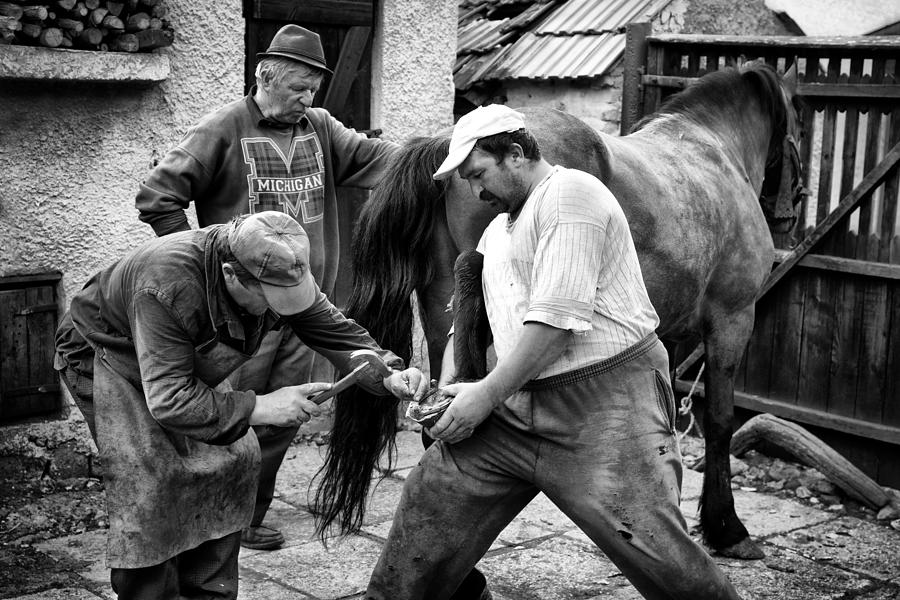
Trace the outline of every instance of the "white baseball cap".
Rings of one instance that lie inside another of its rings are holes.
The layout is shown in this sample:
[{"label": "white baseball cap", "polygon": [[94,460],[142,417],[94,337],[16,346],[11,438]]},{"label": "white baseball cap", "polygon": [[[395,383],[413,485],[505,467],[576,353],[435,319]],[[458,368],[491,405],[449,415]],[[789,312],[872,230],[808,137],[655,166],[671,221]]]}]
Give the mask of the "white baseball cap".
[{"label": "white baseball cap", "polygon": [[451,138],[448,156],[433,175],[433,179],[439,180],[448,178],[466,159],[474,147],[478,139],[505,132],[512,132],[525,128],[524,115],[504,105],[496,104],[479,107],[461,117],[454,127]]}]

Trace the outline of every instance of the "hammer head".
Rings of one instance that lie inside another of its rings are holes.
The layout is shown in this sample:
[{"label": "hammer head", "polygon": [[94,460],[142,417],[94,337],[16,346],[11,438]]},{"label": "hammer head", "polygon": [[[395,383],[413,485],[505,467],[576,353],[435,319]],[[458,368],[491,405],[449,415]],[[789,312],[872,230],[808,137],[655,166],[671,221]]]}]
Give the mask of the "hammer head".
[{"label": "hammer head", "polygon": [[334,384],[332,388],[309,399],[319,404],[353,386],[361,381],[376,387],[382,383],[383,379],[391,374],[392,370],[379,354],[371,350],[364,349],[353,351],[349,356],[349,373]]},{"label": "hammer head", "polygon": [[392,369],[387,365],[382,357],[374,351],[366,349],[362,349],[351,352],[349,359],[351,370],[355,370],[361,365],[367,365],[363,370],[363,374],[379,382],[385,377],[391,375]]}]

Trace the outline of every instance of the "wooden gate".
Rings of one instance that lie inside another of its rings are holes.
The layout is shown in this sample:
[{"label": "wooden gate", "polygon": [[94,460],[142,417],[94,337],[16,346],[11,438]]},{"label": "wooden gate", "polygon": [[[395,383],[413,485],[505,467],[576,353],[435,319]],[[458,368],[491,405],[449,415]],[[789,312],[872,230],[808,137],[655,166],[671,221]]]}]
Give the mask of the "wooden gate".
[{"label": "wooden gate", "polygon": [[[336,118],[347,126],[371,135],[380,133],[371,129],[370,118],[372,80],[371,67],[371,52],[374,17],[374,0],[306,0],[299,2],[292,0],[244,0],[243,9],[246,27],[245,91],[255,84],[256,53],[265,51],[277,31],[286,24],[295,23],[320,34],[328,66],[335,72],[332,76],[327,76],[313,104],[326,108]],[[367,197],[368,192],[352,188],[339,187],[337,191],[339,198],[340,247],[342,260],[350,260],[349,245],[353,227],[360,207]],[[340,307],[350,291],[349,269],[340,269],[334,296],[330,299]]]},{"label": "wooden gate", "polygon": [[[736,406],[750,411],[771,413],[806,425],[881,484],[900,488],[900,285],[900,227],[898,223],[898,183],[900,167],[900,37],[833,38],[672,35],[650,36],[647,24],[629,25],[623,91],[622,132],[643,115],[655,111],[666,95],[684,87],[705,72],[759,57],[783,72],[796,62],[800,79],[798,92],[806,104],[801,116],[803,124],[802,154],[805,185],[810,192],[800,207],[800,219],[792,234],[775,235],[776,262],[758,303],[755,329],[736,382]],[[676,367],[675,387],[684,394],[690,389],[702,349]]]}]

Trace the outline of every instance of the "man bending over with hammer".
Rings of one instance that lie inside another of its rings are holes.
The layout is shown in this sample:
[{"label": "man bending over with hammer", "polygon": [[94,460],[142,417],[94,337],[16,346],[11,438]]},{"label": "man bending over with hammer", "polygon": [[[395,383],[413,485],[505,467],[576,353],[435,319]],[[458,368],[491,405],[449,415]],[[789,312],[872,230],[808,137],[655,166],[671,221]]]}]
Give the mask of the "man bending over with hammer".
[{"label": "man bending over with hammer", "polygon": [[[108,551],[112,587],[120,599],[237,598],[239,538],[252,517],[261,451],[251,425],[297,426],[319,412],[316,395],[332,388],[330,383],[311,383],[280,388],[267,394],[231,390],[222,383],[235,368],[255,355],[266,332],[289,325],[306,345],[328,358],[342,372],[355,371],[358,383],[377,394],[417,400],[428,387],[428,381],[415,367],[401,371],[402,359],[380,348],[363,328],[343,316],[322,294],[310,273],[309,239],[297,221],[284,213],[268,211],[234,218],[230,223],[177,233],[147,243],[91,278],[74,299],[57,332],[57,368],[89,424],[103,464],[109,516]],[[357,357],[376,355],[370,370]]]}]

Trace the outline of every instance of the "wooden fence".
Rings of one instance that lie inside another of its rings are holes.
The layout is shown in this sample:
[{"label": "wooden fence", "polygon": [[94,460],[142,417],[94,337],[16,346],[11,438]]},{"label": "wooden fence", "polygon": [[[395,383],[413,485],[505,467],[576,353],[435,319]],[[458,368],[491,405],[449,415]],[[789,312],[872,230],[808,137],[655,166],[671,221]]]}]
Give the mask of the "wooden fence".
[{"label": "wooden fence", "polygon": [[[805,185],[810,192],[800,207],[801,217],[792,233],[774,236],[778,250],[772,274],[757,305],[756,327],[736,382],[736,405],[756,412],[768,412],[809,426],[881,484],[900,487],[900,284],[900,227],[898,213],[900,140],[900,37],[834,38],[668,35],[650,36],[648,26],[641,24],[629,28],[623,92],[623,132],[642,115],[654,112],[666,95],[686,86],[705,72],[761,57],[782,72],[796,63],[800,77],[798,92],[804,102],[802,152]],[[691,359],[677,368],[675,388],[685,393],[691,386]]]}]

